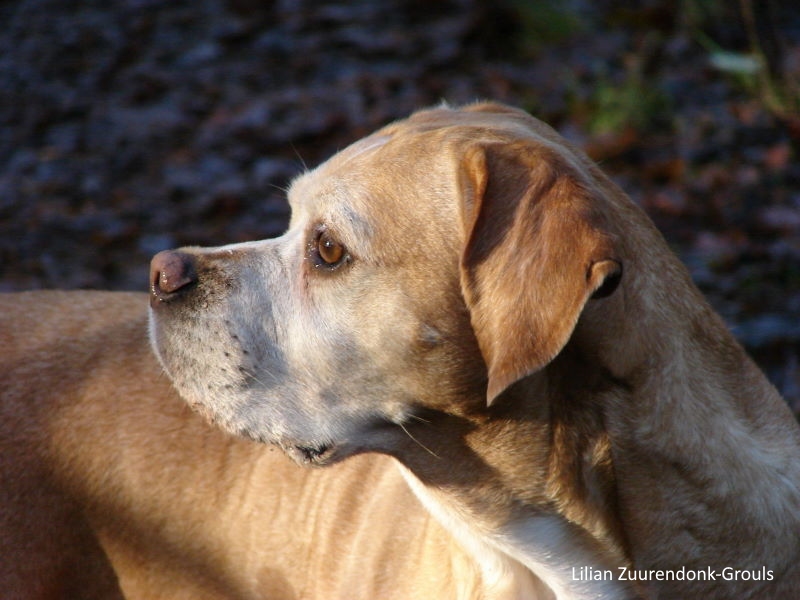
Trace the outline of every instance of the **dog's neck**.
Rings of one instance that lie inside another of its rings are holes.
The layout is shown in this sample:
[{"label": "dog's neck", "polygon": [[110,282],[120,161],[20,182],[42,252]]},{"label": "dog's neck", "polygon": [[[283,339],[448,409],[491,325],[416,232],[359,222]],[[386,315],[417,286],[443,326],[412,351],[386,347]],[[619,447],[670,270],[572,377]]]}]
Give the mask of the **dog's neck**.
[{"label": "dog's neck", "polygon": [[[496,596],[549,598],[539,578],[561,597],[580,598],[626,598],[630,591],[618,582],[588,582],[575,579],[573,569],[588,568],[593,572],[607,572],[631,564],[625,557],[624,544],[609,507],[615,504],[613,484],[608,483],[608,446],[598,419],[586,440],[564,440],[553,453],[553,439],[567,434],[569,428],[553,427],[553,406],[530,399],[550,397],[553,383],[543,374],[512,388],[491,411],[458,416],[441,413],[426,414],[424,421],[415,425],[395,456],[403,465],[402,471],[424,506],[473,554],[485,580]],[[555,474],[574,468],[580,480],[563,482]],[[581,464],[588,459],[592,468]],[[537,590],[537,596],[524,590]]]},{"label": "dog's neck", "polygon": [[[800,500],[800,435],[786,404],[680,268],[666,274],[683,279],[678,286],[688,292],[677,299],[671,292],[670,279],[660,270],[661,284],[647,283],[662,294],[651,299],[658,307],[637,305],[636,289],[610,303],[588,307],[569,347],[549,369],[561,397],[574,405],[577,396],[579,411],[558,410],[559,394],[550,395],[554,432],[563,418],[567,427],[580,430],[584,444],[594,437],[607,441],[610,472],[594,471],[615,493],[584,498],[572,493],[580,505],[603,505],[607,530],[625,532],[619,538],[634,566],[649,568],[743,568],[766,563],[773,547],[795,548],[795,558],[800,560],[800,542],[791,528]],[[745,562],[739,553],[740,539],[757,540]],[[581,383],[568,376],[572,371],[591,374]],[[670,323],[669,330],[647,321],[658,310],[658,323]],[[623,343],[601,337],[612,331]],[[778,574],[787,565],[766,565]],[[573,456],[582,444],[573,442]]]},{"label": "dog's neck", "polygon": [[[736,537],[749,527],[754,538],[763,537],[763,557],[769,556],[769,544],[799,545],[795,535],[786,526],[800,502],[800,467],[793,460],[800,450],[797,433],[775,416],[789,409],[701,297],[697,313],[675,318],[687,331],[650,332],[639,340],[638,354],[619,358],[609,340],[593,338],[592,318],[607,319],[597,330],[625,332],[624,322],[615,328],[600,303],[588,309],[571,342],[548,367],[511,387],[488,412],[457,416],[441,414],[414,428],[405,449],[396,455],[407,468],[411,486],[436,517],[478,557],[485,576],[526,590],[525,567],[557,589],[568,574],[548,571],[552,565],[529,549],[539,549],[562,565],[614,570],[619,566],[661,568],[737,566],[737,543],[718,536],[744,515],[747,522],[738,526]],[[741,389],[758,390],[758,397],[741,397]],[[692,325],[698,318],[717,326],[699,328]],[[549,544],[566,536],[579,544]],[[698,505],[707,507],[707,515],[692,514]],[[664,564],[663,556],[669,556],[674,564]],[[621,590],[609,590],[609,598]]]}]

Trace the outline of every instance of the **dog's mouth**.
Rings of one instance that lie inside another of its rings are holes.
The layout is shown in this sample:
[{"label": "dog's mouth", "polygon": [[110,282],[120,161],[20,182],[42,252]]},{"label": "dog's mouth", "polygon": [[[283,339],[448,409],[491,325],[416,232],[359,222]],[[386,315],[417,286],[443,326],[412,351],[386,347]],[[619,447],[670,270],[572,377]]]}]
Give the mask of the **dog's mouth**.
[{"label": "dog's mouth", "polygon": [[[382,446],[381,441],[385,442],[388,436],[396,436],[398,428],[394,423],[383,418],[375,418],[362,424],[361,428],[350,432],[350,435],[333,438],[326,436],[320,436],[321,439],[314,439],[290,437],[271,438],[270,442],[280,447],[283,452],[299,465],[309,467],[318,467],[330,465],[341,461],[351,456],[374,450]],[[266,441],[262,437],[259,441]],[[378,446],[374,444],[378,439]]]},{"label": "dog's mouth", "polygon": [[320,444],[303,445],[297,444],[281,444],[282,449],[289,457],[300,465],[309,466],[323,466],[331,463],[335,461],[337,457],[336,445],[331,444],[322,443]]}]

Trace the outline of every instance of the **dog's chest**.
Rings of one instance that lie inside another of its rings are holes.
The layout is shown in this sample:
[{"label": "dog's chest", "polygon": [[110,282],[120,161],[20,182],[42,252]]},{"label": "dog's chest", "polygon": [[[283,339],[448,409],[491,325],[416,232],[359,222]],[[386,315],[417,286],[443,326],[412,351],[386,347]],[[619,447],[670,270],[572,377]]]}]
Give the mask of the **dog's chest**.
[{"label": "dog's chest", "polygon": [[495,600],[523,598],[534,598],[544,600],[554,597],[550,591],[523,565],[498,549],[472,519],[457,507],[449,505],[440,498],[438,494],[427,487],[406,467],[398,463],[401,474],[424,507],[454,538],[473,558],[481,574],[488,598]]}]

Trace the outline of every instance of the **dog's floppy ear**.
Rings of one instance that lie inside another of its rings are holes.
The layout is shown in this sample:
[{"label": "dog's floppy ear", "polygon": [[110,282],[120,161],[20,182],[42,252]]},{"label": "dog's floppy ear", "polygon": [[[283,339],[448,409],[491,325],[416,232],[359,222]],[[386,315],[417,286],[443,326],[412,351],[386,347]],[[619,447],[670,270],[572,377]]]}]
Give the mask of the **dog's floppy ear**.
[{"label": "dog's floppy ear", "polygon": [[578,177],[579,168],[551,148],[529,142],[493,142],[468,148],[461,163],[462,219],[465,243],[461,261],[461,286],[479,346],[488,367],[487,401],[489,405],[512,383],[540,369],[555,357],[568,341],[585,304],[592,296],[603,297],[613,292],[621,277],[622,264],[615,256],[613,238],[605,226],[597,205],[593,201],[588,177]]}]

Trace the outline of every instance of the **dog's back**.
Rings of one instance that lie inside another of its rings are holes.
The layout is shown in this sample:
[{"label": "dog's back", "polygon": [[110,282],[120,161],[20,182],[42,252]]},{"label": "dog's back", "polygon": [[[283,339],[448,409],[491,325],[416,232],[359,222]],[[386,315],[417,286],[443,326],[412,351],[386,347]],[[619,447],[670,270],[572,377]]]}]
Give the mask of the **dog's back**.
[{"label": "dog's back", "polygon": [[0,586],[4,598],[142,598],[391,598],[478,597],[476,576],[465,557],[419,505],[389,459],[374,455],[357,457],[329,470],[300,470],[277,450],[230,437],[204,424],[178,398],[150,352],[147,339],[146,296],[137,294],[86,292],[36,292],[0,296],[0,546]]}]

